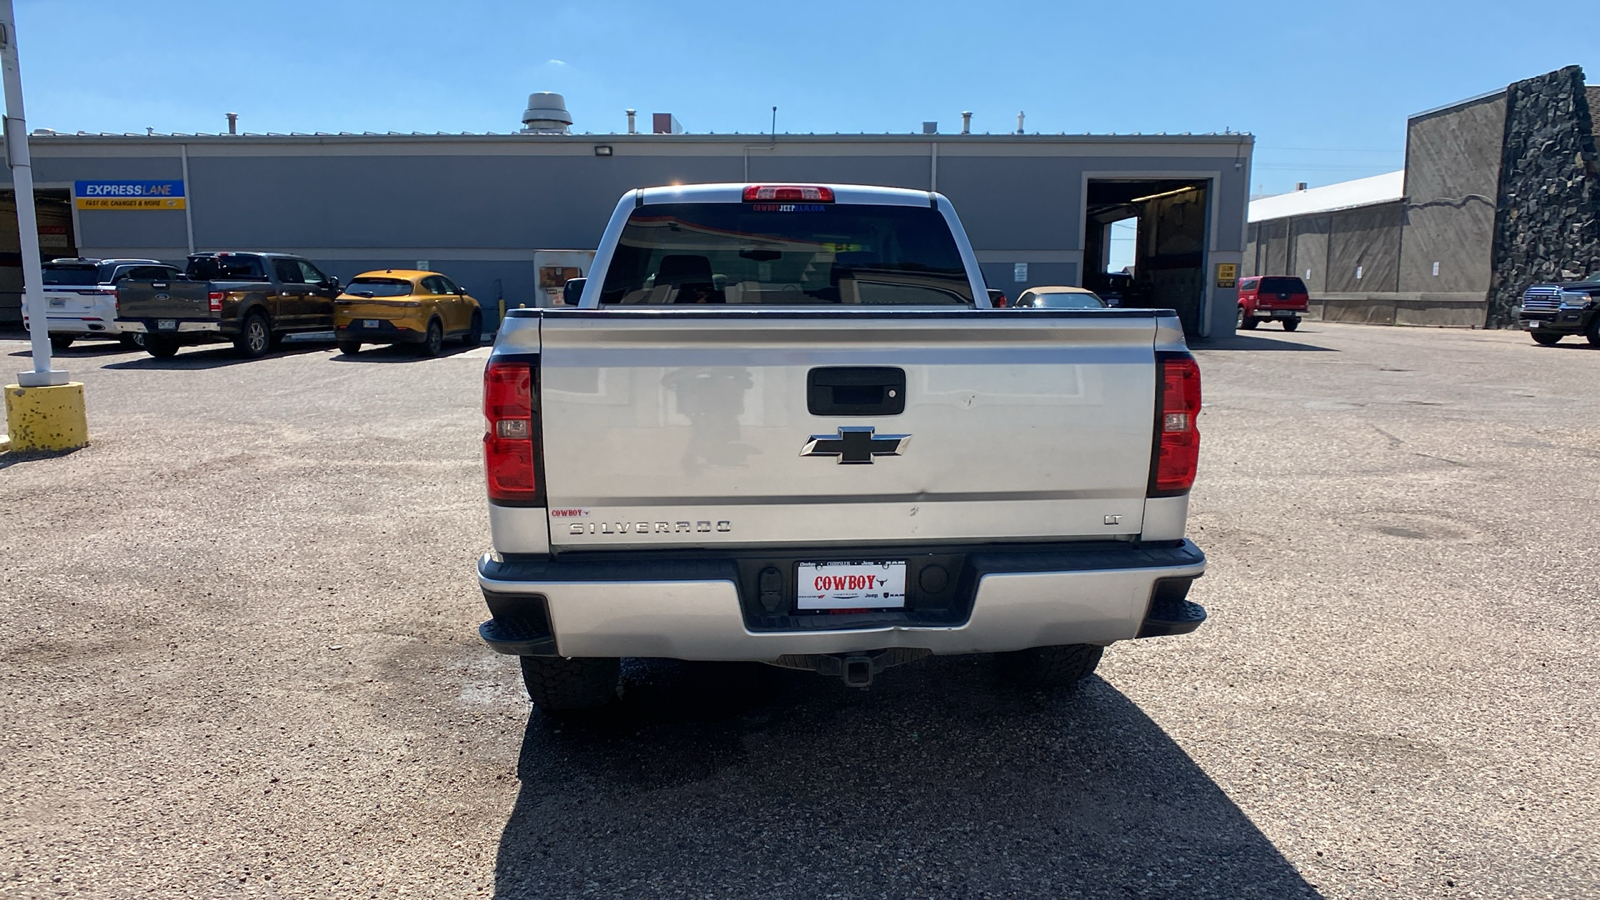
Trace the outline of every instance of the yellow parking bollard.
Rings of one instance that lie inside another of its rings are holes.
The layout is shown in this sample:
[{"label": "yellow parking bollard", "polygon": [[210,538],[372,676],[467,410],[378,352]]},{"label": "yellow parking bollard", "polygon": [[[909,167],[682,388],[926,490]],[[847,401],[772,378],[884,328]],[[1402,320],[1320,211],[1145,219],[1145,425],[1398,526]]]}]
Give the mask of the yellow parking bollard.
[{"label": "yellow parking bollard", "polygon": [[5,406],[11,452],[44,451],[65,451],[81,448],[88,443],[87,425],[83,384],[77,381],[59,385],[28,387],[12,384],[5,386]]}]

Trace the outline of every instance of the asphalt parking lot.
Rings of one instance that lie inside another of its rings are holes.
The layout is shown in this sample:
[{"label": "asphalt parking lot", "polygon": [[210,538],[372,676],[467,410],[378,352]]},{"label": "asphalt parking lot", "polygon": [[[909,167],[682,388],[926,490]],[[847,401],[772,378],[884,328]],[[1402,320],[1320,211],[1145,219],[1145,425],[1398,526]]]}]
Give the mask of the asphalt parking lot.
[{"label": "asphalt parking lot", "polygon": [[[984,659],[944,658],[888,671],[870,691],[768,667],[630,663],[620,708],[596,723],[559,723],[529,713],[512,661],[483,649],[473,560],[488,544],[479,467],[481,348],[426,361],[394,348],[342,357],[327,344],[301,344],[249,363],[218,346],[159,361],[109,345],[76,345],[61,362],[87,384],[92,446],[59,458],[0,457],[0,676],[0,894],[9,897],[683,896],[1568,897],[1599,894],[1600,668],[1591,638],[1600,595],[1595,506],[1600,497],[1600,351],[1571,341],[1541,349],[1522,334],[1307,324],[1296,334],[1264,329],[1198,351],[1206,384],[1202,461],[1190,528],[1212,565],[1193,593],[1213,618],[1194,636],[1119,644],[1076,695],[1014,696],[993,680]],[[29,367],[22,340],[0,340],[6,374]]]}]

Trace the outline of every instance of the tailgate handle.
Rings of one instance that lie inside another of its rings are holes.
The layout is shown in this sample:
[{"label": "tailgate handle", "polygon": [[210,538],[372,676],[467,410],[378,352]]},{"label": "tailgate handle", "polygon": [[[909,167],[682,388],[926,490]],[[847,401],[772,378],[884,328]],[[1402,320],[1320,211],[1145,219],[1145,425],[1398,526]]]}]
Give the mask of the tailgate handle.
[{"label": "tailgate handle", "polygon": [[170,286],[170,284],[165,282],[152,282],[150,286],[154,289],[168,289]]},{"label": "tailgate handle", "polygon": [[891,367],[826,367],[809,370],[807,381],[807,403],[810,414],[821,416],[880,416],[901,414],[905,408],[906,375],[903,369]]}]

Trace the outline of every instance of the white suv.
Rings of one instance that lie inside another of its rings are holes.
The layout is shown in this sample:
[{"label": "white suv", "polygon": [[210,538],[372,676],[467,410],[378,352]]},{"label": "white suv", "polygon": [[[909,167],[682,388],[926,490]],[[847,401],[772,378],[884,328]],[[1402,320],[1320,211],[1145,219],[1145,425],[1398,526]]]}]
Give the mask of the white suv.
[{"label": "white suv", "polygon": [[[129,346],[142,347],[144,334],[123,334],[117,323],[116,282],[131,277],[146,279],[165,279],[183,276],[181,270],[153,259],[119,259],[61,258],[43,264],[43,286],[47,310],[47,327],[53,349],[64,350],[80,337],[116,337]],[[24,328],[28,328],[28,315],[24,304]]]}]

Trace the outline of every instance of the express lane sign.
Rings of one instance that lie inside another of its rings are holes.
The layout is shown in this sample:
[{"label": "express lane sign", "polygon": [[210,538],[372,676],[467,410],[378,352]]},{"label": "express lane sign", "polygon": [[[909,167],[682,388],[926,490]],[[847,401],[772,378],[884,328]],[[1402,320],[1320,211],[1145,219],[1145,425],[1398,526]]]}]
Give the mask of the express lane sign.
[{"label": "express lane sign", "polygon": [[75,205],[79,210],[181,210],[187,207],[183,180],[145,180],[83,181],[74,182]]}]

